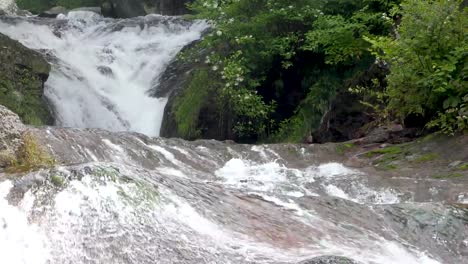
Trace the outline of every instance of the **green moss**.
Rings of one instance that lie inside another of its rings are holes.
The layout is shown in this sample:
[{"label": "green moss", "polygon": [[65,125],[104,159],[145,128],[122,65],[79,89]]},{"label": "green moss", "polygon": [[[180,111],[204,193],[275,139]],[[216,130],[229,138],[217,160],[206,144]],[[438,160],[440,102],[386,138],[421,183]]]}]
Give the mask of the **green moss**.
[{"label": "green moss", "polygon": [[53,166],[56,162],[54,158],[44,149],[33,135],[29,133],[27,133],[22,136],[22,140],[23,144],[18,151],[16,157],[6,169],[7,172],[11,173],[31,171],[40,169],[45,168],[49,168]]},{"label": "green moss", "polygon": [[435,153],[428,153],[421,156],[416,159],[415,158],[415,162],[419,163],[423,163],[435,160],[435,159],[439,158],[439,155]]},{"label": "green moss", "polygon": [[70,9],[79,7],[100,6],[100,0],[17,0],[17,5],[21,8],[32,12],[33,13],[38,13],[46,11],[55,6],[62,6]]},{"label": "green moss", "polygon": [[457,170],[468,170],[468,163],[465,163],[457,167]]},{"label": "green moss", "polygon": [[348,151],[352,149],[355,146],[354,143],[348,142],[346,143],[337,144],[335,149],[338,154],[343,155]]},{"label": "green moss", "polygon": [[62,176],[58,175],[52,175],[50,178],[51,183],[58,187],[60,187],[64,186],[65,182],[64,178]]},{"label": "green moss", "polygon": [[52,123],[52,119],[47,105],[43,98],[43,86],[45,77],[47,77],[50,70],[50,65],[44,60],[40,54],[24,47],[20,43],[0,34],[0,47],[3,47],[0,53],[0,104],[8,108],[17,114],[25,124],[34,125],[38,126]]},{"label": "green moss", "polygon": [[459,178],[463,177],[463,175],[459,173],[451,173],[449,174],[439,174],[432,176],[433,178],[438,179],[446,179],[455,178]]},{"label": "green moss", "polygon": [[198,127],[198,121],[201,109],[206,102],[206,99],[214,84],[212,78],[210,78],[209,73],[207,69],[202,69],[194,72],[191,80],[187,88],[183,92],[182,96],[178,97],[175,102],[173,108],[177,125],[178,133],[181,137],[188,139],[194,139],[200,136],[201,133]]},{"label": "green moss", "polygon": [[398,169],[398,166],[394,164],[386,164],[382,166],[382,169],[389,171],[389,170],[393,170]]},{"label": "green moss", "polygon": [[363,155],[365,156],[369,158],[371,158],[380,155],[385,155],[383,154],[390,155],[394,155],[401,154],[403,153],[403,149],[399,146],[393,146],[389,147],[380,149],[373,150],[366,153]]}]

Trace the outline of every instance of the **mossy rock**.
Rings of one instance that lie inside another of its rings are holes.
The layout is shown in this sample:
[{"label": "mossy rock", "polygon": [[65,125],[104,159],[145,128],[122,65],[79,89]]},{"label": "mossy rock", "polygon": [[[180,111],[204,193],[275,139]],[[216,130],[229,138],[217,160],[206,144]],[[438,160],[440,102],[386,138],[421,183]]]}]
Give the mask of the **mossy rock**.
[{"label": "mossy rock", "polygon": [[25,124],[36,125],[49,125],[53,124],[53,119],[46,101],[43,96],[44,84],[48,77],[51,67],[40,54],[25,47],[18,42],[0,34],[0,104],[5,106],[17,114]]},{"label": "mossy rock", "polygon": [[22,137],[22,144],[18,150],[14,158],[6,168],[6,172],[11,173],[15,173],[33,171],[46,168],[50,168],[56,164],[56,162],[52,155],[44,148],[38,140],[33,134],[29,132],[25,132]]}]

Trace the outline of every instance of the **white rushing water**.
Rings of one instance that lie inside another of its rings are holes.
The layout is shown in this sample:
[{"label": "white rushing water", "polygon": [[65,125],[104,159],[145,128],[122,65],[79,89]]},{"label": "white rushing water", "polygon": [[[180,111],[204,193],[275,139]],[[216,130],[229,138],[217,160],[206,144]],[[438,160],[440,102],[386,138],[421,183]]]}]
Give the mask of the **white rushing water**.
[{"label": "white rushing water", "polygon": [[[0,182],[0,240],[2,263],[8,264],[83,263],[232,263],[295,263],[314,256],[329,255],[345,256],[366,264],[442,264],[421,251],[409,249],[399,241],[391,241],[370,230],[363,229],[356,233],[352,230],[343,230],[316,216],[291,199],[284,200],[281,183],[297,178],[326,175],[339,175],[346,178],[351,171],[339,164],[325,164],[316,170],[301,171],[279,166],[274,162],[258,165],[247,165],[248,161],[230,160],[216,174],[228,187],[238,180],[259,177],[257,180],[265,183],[265,189],[258,189],[252,182],[243,187],[275,205],[270,210],[296,212],[287,217],[300,219],[309,232],[318,229],[330,234],[311,239],[316,243],[310,244],[280,246],[284,238],[279,237],[270,242],[258,241],[263,235],[249,233],[250,223],[246,222],[237,223],[246,227],[244,232],[234,231],[228,223],[223,224],[214,218],[219,212],[196,206],[200,197],[193,197],[194,201],[178,195],[177,190],[160,185],[157,190],[142,181],[119,180],[120,175],[138,177],[132,169],[121,166],[117,167],[97,163],[75,168],[60,168],[54,173],[55,177],[74,174],[83,176],[68,182],[63,190],[56,190],[54,186],[46,184],[27,192],[17,206],[10,205],[7,196],[12,190],[14,184],[10,181]],[[265,222],[262,232],[280,232]],[[230,169],[236,162],[242,170],[235,174]],[[295,239],[294,228],[290,226],[291,234],[287,239]],[[222,215],[223,219],[228,220],[231,215]],[[178,177],[170,174],[167,180]],[[250,216],[241,216],[248,220]],[[200,209],[207,211],[201,214]]]},{"label": "white rushing water", "polygon": [[58,126],[82,128],[101,128],[113,131],[135,131],[151,136],[158,136],[167,99],[163,98],[158,99],[149,97],[148,92],[159,75],[164,71],[168,64],[184,46],[200,37],[201,33],[208,26],[203,22],[173,22],[168,18],[154,15],[130,20],[116,20],[104,19],[98,15],[90,12],[77,11],[61,17],[66,20],[62,25],[57,22],[47,25],[25,21],[13,25],[0,22],[0,32],[18,40],[26,46],[38,50],[47,50],[53,67],[45,89],[45,94],[54,107]]}]

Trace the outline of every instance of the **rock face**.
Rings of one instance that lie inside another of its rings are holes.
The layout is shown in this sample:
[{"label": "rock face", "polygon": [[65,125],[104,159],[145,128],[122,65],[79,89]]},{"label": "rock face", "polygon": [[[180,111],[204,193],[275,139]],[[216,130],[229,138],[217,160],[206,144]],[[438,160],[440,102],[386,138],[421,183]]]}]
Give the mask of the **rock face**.
[{"label": "rock face", "polygon": [[26,127],[22,123],[18,115],[17,115],[5,107],[0,104],[0,167],[3,167],[7,161],[7,159],[15,154],[21,144],[21,134],[25,131]]},{"label": "rock face", "polygon": [[0,34],[0,103],[19,115],[22,121],[27,124],[36,125],[53,124],[53,119],[43,95],[44,84],[48,77],[51,68],[49,64],[44,60],[40,54],[25,47],[17,41],[11,39],[4,35]]},{"label": "rock face", "polygon": [[187,13],[188,11],[185,5],[193,0],[104,0],[101,6],[103,15],[105,16],[119,18],[127,18],[139,16],[143,16],[149,14],[155,13],[165,15],[182,15]]},{"label": "rock face", "polygon": [[[219,85],[219,80],[214,79],[212,73],[203,61],[206,56],[211,51],[204,49],[200,49],[195,52],[190,54],[190,58],[176,58],[167,68],[157,83],[154,84],[153,97],[169,97],[168,102],[165,109],[160,134],[163,137],[174,138],[181,138],[189,140],[202,139],[231,140],[235,139],[232,130],[232,123],[233,118],[231,110],[220,102],[217,92]],[[185,47],[181,54],[197,45],[197,42],[193,43]]]},{"label": "rock face", "polygon": [[39,14],[39,17],[56,18],[58,15],[63,14],[67,14],[68,12],[68,11],[65,7],[59,6],[57,6],[50,9]]},{"label": "rock face", "polygon": [[14,0],[0,0],[0,15],[4,15],[4,14],[8,15],[15,14],[18,10],[18,9]]},{"label": "rock face", "polygon": [[335,256],[325,256],[321,257],[318,257],[310,260],[304,261],[298,264],[358,264],[358,263],[347,258]]}]

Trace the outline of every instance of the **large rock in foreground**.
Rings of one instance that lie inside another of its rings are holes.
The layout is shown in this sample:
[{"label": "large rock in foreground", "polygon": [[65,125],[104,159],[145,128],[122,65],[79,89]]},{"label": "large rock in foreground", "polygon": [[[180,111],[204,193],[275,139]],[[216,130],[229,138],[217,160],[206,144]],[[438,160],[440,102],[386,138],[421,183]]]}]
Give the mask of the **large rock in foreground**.
[{"label": "large rock in foreground", "polygon": [[0,103],[19,115],[22,121],[27,124],[36,125],[53,124],[53,119],[46,102],[43,96],[44,84],[48,77],[51,68],[45,59],[38,53],[27,48],[18,42],[4,35],[0,34]]},{"label": "large rock in foreground", "polygon": [[26,127],[21,123],[21,121],[17,115],[5,107],[0,104],[0,167],[4,166],[7,161],[10,157],[14,156],[21,144],[21,134],[25,131]]}]

